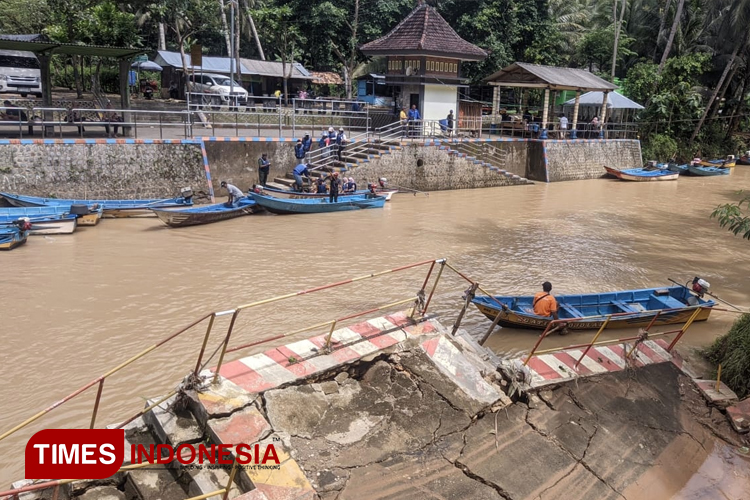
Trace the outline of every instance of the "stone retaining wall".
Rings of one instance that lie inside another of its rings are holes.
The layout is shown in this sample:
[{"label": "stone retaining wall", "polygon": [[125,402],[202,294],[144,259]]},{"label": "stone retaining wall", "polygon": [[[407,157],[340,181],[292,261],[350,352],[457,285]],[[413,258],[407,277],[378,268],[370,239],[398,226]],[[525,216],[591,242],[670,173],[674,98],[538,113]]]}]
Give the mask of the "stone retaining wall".
[{"label": "stone retaining wall", "polygon": [[643,167],[641,152],[640,141],[634,140],[616,139],[618,140],[553,140],[543,141],[543,147],[546,151],[546,163],[541,163],[537,160],[529,163],[530,168],[527,177],[533,180],[552,182],[560,181],[599,178],[605,174],[604,165],[616,167],[622,169]]},{"label": "stone retaining wall", "polygon": [[[354,169],[351,174],[361,184],[365,182],[376,182],[379,177],[387,177],[389,184],[424,191],[482,188],[526,184],[525,180],[504,175],[485,166],[473,163],[473,161],[450,154],[434,145],[427,146],[419,144],[404,145],[401,150],[396,150],[381,158]],[[524,154],[520,150],[515,152],[519,163],[523,161]]]},{"label": "stone retaining wall", "polygon": [[206,180],[207,172],[200,142],[186,141],[83,140],[79,141],[7,141],[0,145],[0,190],[30,195],[95,199],[100,198],[116,199],[160,198],[178,196],[181,187],[191,186],[198,201],[210,200],[210,191]]}]

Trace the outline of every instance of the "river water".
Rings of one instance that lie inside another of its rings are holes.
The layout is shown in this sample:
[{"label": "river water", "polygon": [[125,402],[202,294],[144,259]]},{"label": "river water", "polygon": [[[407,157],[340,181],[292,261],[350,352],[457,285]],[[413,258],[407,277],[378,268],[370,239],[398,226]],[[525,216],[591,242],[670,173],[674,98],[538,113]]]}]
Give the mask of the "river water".
[{"label": "river water", "polygon": [[[717,204],[737,200],[736,192],[750,184],[750,167],[739,167],[729,176],[717,178],[681,178],[678,182],[628,183],[605,179],[492,189],[433,192],[428,196],[399,194],[382,210],[303,216],[252,216],[207,226],[169,230],[156,219],[103,220],[97,228],[83,228],[72,236],[33,237],[26,246],[0,256],[3,271],[0,304],[2,321],[0,433],[206,313],[414,262],[443,257],[486,289],[497,294],[535,293],[545,279],[553,282],[553,293],[578,293],[666,285],[669,277],[684,283],[699,274],[721,298],[740,305],[750,305],[750,243],[723,230],[707,216]],[[423,267],[244,311],[238,320],[232,344],[240,345],[409,297],[420,288],[427,268]],[[194,364],[206,327],[189,331],[106,381],[97,425],[105,425],[143,407],[144,399],[168,392]],[[0,443],[0,487],[23,476],[22,449],[32,432],[44,428],[88,425],[96,390],[92,389]],[[455,318],[467,283],[446,269],[430,309],[450,325]],[[716,312],[708,322],[694,325],[683,339],[686,346],[702,346],[726,331],[735,316]],[[530,349],[537,337],[534,333],[504,329],[494,333],[487,344],[499,354],[515,354]],[[472,307],[461,326],[480,337],[490,323]],[[586,342],[592,331],[550,339],[546,347]],[[219,318],[207,352],[212,353],[229,322]],[[230,360],[254,353],[251,349],[228,355]],[[629,332],[617,331],[605,335],[615,338]]]}]

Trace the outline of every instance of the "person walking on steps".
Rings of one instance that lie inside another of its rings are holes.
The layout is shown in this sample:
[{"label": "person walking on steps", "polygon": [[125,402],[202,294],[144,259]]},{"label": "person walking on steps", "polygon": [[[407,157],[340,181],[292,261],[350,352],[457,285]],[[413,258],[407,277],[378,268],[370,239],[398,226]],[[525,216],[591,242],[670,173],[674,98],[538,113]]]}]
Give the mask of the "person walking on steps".
[{"label": "person walking on steps", "polygon": [[339,162],[342,162],[342,153],[345,147],[347,140],[345,133],[343,128],[340,128],[338,133],[336,137],[337,151],[338,158]]},{"label": "person walking on steps", "polygon": [[267,158],[267,153],[262,153],[262,156],[258,159],[258,164],[259,184],[265,188],[267,181],[270,169],[270,162]]},{"label": "person walking on steps", "polygon": [[294,168],[293,172],[293,176],[295,180],[295,191],[299,192],[303,192],[303,176],[310,180],[310,173],[307,164],[300,163]]},{"label": "person walking on steps", "polygon": [[301,139],[298,139],[297,141],[294,149],[295,157],[297,160],[297,164],[302,163],[306,155],[306,151],[304,145],[304,144]]},{"label": "person walking on steps", "polygon": [[329,202],[334,203],[338,202],[338,195],[342,185],[342,181],[339,178],[339,172],[333,172],[329,179],[330,183],[329,194]]},{"label": "person walking on steps", "polygon": [[235,186],[226,182],[227,181],[222,181],[220,185],[221,187],[226,189],[228,193],[228,201],[226,202],[226,206],[231,208],[238,207],[240,199],[245,196],[241,190]]}]

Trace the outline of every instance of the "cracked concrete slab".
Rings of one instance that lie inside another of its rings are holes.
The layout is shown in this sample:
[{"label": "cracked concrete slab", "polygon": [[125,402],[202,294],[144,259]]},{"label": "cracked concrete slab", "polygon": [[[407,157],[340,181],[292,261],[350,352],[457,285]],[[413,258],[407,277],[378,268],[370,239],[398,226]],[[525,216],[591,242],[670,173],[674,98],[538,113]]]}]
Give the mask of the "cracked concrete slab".
[{"label": "cracked concrete slab", "polygon": [[397,499],[410,498],[443,500],[449,499],[496,500],[503,498],[497,491],[468,477],[458,468],[443,458],[435,446],[431,446],[419,453],[398,455],[382,462],[370,464],[364,467],[354,469],[349,472],[350,477],[338,496],[338,500],[381,499]]},{"label": "cracked concrete slab", "polygon": [[271,391],[265,394],[267,414],[273,430],[288,433],[292,436],[291,443],[303,468],[314,476],[319,471],[360,467],[387,459],[394,454],[407,453],[426,446],[443,436],[466,428],[471,421],[465,412],[455,409],[429,385],[383,361],[378,361],[367,370],[360,381],[342,385],[336,393],[327,394],[310,386],[297,386]]}]

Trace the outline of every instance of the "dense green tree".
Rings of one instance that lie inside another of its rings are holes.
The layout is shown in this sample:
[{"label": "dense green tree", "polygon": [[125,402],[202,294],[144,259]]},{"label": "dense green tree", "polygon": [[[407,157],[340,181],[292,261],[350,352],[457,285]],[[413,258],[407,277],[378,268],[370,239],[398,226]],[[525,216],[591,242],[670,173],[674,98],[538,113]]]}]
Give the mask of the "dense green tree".
[{"label": "dense green tree", "polygon": [[36,34],[44,32],[50,20],[51,12],[46,0],[2,0],[0,3],[0,33],[18,34],[19,33],[31,33]]}]

